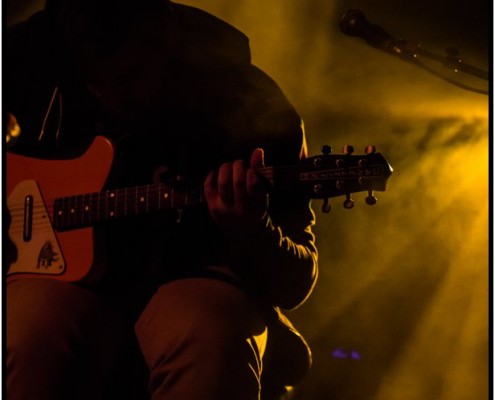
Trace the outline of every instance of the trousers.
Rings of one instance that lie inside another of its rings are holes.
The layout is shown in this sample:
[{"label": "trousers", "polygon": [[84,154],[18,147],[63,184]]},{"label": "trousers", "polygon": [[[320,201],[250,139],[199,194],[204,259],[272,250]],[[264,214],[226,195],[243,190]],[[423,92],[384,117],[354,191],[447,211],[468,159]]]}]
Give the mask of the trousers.
[{"label": "trousers", "polygon": [[[262,313],[254,300],[239,288],[227,282],[209,278],[185,278],[160,286],[141,313],[130,334],[135,337],[149,371],[148,389],[151,400],[256,400],[260,398],[260,383],[262,368],[262,360],[267,338],[267,329]],[[92,292],[79,286],[54,280],[24,279],[8,283],[6,287],[6,393],[9,400],[28,400],[107,399],[108,383],[114,371],[118,371],[119,357],[124,351],[128,327],[119,314]],[[121,388],[127,383],[118,377],[114,379]]]}]

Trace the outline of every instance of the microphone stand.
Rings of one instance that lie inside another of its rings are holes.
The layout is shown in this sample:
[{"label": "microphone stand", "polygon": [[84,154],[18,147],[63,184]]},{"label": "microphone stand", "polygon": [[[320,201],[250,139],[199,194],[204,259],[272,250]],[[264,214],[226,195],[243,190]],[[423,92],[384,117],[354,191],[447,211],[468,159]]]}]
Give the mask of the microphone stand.
[{"label": "microphone stand", "polygon": [[402,59],[422,68],[428,72],[454,85],[467,90],[481,94],[488,94],[488,91],[475,88],[468,86],[446,76],[421,62],[420,58],[423,57],[440,63],[445,66],[450,68],[455,72],[461,71],[475,77],[488,81],[489,77],[488,72],[462,62],[459,56],[459,50],[452,48],[446,48],[447,55],[443,57],[423,49],[419,44],[404,40],[398,40],[389,34],[379,26],[369,22],[361,11],[357,9],[350,9],[341,16],[339,23],[340,28],[343,33],[349,36],[357,36],[365,40],[371,46],[392,54]]},{"label": "microphone stand", "polygon": [[444,80],[461,88],[481,94],[488,94],[488,91],[475,88],[465,85],[453,79],[447,77],[438,72],[421,62],[419,58],[422,57],[435,61],[451,69],[455,72],[461,71],[474,77],[488,81],[489,77],[489,72],[466,63],[462,62],[459,56],[459,50],[452,48],[446,48],[446,56],[441,56],[428,51],[422,48],[419,44],[415,44],[405,40],[396,40],[393,46],[393,52],[399,57],[407,61],[424,69],[430,73]]}]

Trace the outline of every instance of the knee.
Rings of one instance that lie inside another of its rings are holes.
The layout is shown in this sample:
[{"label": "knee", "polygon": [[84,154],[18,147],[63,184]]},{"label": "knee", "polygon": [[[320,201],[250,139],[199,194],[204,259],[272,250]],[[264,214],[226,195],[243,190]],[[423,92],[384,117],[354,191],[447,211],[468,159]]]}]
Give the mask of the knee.
[{"label": "knee", "polygon": [[227,283],[210,279],[199,279],[186,279],[162,286],[152,299],[141,316],[136,326],[136,332],[146,358],[153,358],[152,353],[159,354],[173,354],[179,349],[188,348],[196,357],[215,358],[230,357],[241,349],[245,349],[248,339],[262,334],[265,330],[265,322],[256,304],[244,293],[239,289]]},{"label": "knee", "polygon": [[136,333],[144,356],[151,371],[149,386],[153,393],[166,393],[169,398],[197,398],[201,392],[201,398],[216,399],[253,399],[258,397],[261,368],[261,354],[254,337],[266,335],[264,320],[258,308],[241,290],[227,283],[210,279],[185,279],[164,286],[156,293],[142,314],[136,326]]}]

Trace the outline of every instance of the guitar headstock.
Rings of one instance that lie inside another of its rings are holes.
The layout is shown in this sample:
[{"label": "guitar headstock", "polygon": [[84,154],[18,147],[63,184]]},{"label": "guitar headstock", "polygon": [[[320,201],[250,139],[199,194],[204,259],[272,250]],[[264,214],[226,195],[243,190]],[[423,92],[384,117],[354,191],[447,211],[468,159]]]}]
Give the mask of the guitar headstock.
[{"label": "guitar headstock", "polygon": [[343,204],[344,208],[350,209],[355,205],[351,197],[351,193],[362,192],[368,192],[365,202],[369,205],[375,205],[377,200],[373,191],[385,191],[388,179],[391,175],[393,170],[382,154],[377,153],[374,146],[367,146],[364,154],[355,156],[353,147],[349,145],[344,146],[341,154],[332,154],[331,146],[325,145],[322,149],[322,154],[310,157],[304,160],[299,164],[298,177],[300,187],[304,194],[311,198],[324,200],[322,212],[330,212],[329,198],[341,196],[346,197]]}]

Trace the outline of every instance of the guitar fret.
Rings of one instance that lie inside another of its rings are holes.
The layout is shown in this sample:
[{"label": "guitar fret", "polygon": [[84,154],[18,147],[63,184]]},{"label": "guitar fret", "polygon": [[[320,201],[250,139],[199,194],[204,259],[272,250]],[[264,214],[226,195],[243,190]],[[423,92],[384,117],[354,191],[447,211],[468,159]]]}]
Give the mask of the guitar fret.
[{"label": "guitar fret", "polygon": [[90,194],[89,205],[89,209],[90,221],[98,221],[98,196],[99,194],[95,192]]},{"label": "guitar fret", "polygon": [[61,224],[61,198],[56,198],[54,202],[54,213],[53,218],[55,227],[59,227]]},{"label": "guitar fret", "polygon": [[160,195],[160,185],[156,185],[156,184],[151,187],[152,189],[152,203],[153,211],[156,212],[161,210],[160,206],[161,202]]},{"label": "guitar fret", "polygon": [[111,218],[115,218],[117,215],[117,196],[115,191],[109,191],[108,194],[108,207],[107,205],[108,213],[108,217]]},{"label": "guitar fret", "polygon": [[73,205],[74,201],[72,196],[68,197],[67,198],[67,207],[65,215],[66,219],[66,224],[67,226],[71,226],[73,219],[74,208]]},{"label": "guitar fret", "polygon": [[99,221],[98,222],[102,220],[101,217],[101,193],[97,193],[94,200],[95,202],[95,208],[96,208],[95,212],[96,216],[95,221]]},{"label": "guitar fret", "polygon": [[[143,207],[141,210],[142,213],[147,213],[148,211],[148,187],[146,186],[144,186],[141,188],[142,192],[140,198],[141,204]],[[143,209],[144,207],[144,211]]]},{"label": "guitar fret", "polygon": [[[173,206],[173,197],[165,185],[160,184],[160,210],[164,208],[172,208]],[[163,200],[163,206],[161,203]]]},{"label": "guitar fret", "polygon": [[99,222],[104,220],[105,218],[105,211],[106,205],[105,200],[105,196],[104,192],[99,192],[97,198],[97,221]]},{"label": "guitar fret", "polygon": [[124,191],[124,215],[127,216],[127,197],[128,197],[127,195],[128,191],[127,193],[127,188],[125,188]]},{"label": "guitar fret", "polygon": [[143,189],[141,186],[139,189],[139,200],[138,198],[139,204],[138,202],[139,208],[139,214],[143,213],[143,208],[144,208],[146,203],[146,199],[144,195],[143,194]]},{"label": "guitar fret", "polygon": [[78,205],[77,214],[78,223],[82,225],[84,225],[84,194],[82,194],[78,196],[79,203],[78,201]]},{"label": "guitar fret", "polygon": [[126,204],[126,209],[127,215],[135,215],[135,188],[129,188],[127,189],[126,190],[126,195],[127,199]]},{"label": "guitar fret", "polygon": [[101,192],[99,198],[99,221],[102,221],[106,219],[108,215],[108,211],[107,206],[108,206],[107,197],[107,192]]},{"label": "guitar fret", "polygon": [[73,215],[72,213],[73,221],[74,225],[78,225],[80,222],[79,223],[80,217],[80,211],[79,211],[81,207],[80,206],[81,201],[80,200],[80,195],[76,196],[74,196],[73,207]]},{"label": "guitar fret", "polygon": [[135,202],[135,215],[139,214],[138,213],[138,187],[136,187],[134,188],[135,194],[134,198]]},{"label": "guitar fret", "polygon": [[122,208],[123,208],[122,199],[122,191],[121,189],[117,189],[113,191],[114,195],[114,210],[113,208],[114,213],[113,218],[117,218],[124,214]]},{"label": "guitar fret", "polygon": [[139,215],[140,211],[140,205],[142,204],[140,198],[141,198],[140,189],[141,188],[137,187],[135,188],[136,194],[135,192],[136,197],[136,201],[135,206],[136,211],[135,214],[138,215]]},{"label": "guitar fret", "polygon": [[75,210],[74,205],[75,207],[75,200],[74,196],[72,196],[68,198],[69,202],[69,208],[68,221],[68,225],[71,226],[74,222]]},{"label": "guitar fret", "polygon": [[145,213],[148,214],[150,210],[150,198],[149,187],[147,184],[145,187],[144,185],[145,191]]},{"label": "guitar fret", "polygon": [[109,219],[111,210],[110,209],[110,192],[106,190],[104,198],[105,204],[105,219]]},{"label": "guitar fret", "polygon": [[141,185],[138,189],[138,211],[139,215],[145,213],[146,209],[146,197],[144,191],[144,187],[142,186]]},{"label": "guitar fret", "polygon": [[136,210],[137,205],[136,196],[137,196],[136,192],[136,188],[131,188],[129,189],[128,190],[128,211],[130,215],[136,215],[136,214],[137,208]]},{"label": "guitar fret", "polygon": [[154,207],[155,203],[154,202],[154,196],[153,189],[154,187],[150,185],[147,185],[146,188],[146,193],[147,203],[146,201],[147,207],[147,213],[152,212],[157,210]]},{"label": "guitar fret", "polygon": [[147,206],[148,204],[148,212],[156,212],[157,210],[156,193],[155,186],[153,185],[148,185],[147,187],[148,201]]},{"label": "guitar fret", "polygon": [[70,223],[70,197],[64,197],[64,201],[63,212],[64,212],[63,217],[63,225],[66,227],[68,227]]},{"label": "guitar fret", "polygon": [[85,195],[82,195],[81,207],[80,214],[81,220],[81,224],[83,225],[90,221],[86,221],[87,211],[88,208],[87,201],[88,194],[83,194]]},{"label": "guitar fret", "polygon": [[73,225],[77,225],[77,218],[78,214],[77,205],[78,196],[77,195],[75,196],[71,196],[70,199],[70,205],[71,203],[70,212],[70,223]]},{"label": "guitar fret", "polygon": [[115,218],[118,216],[118,195],[117,191],[112,191],[110,194],[111,204],[110,217]]},{"label": "guitar fret", "polygon": [[72,223],[74,219],[73,217],[74,215],[74,197],[72,196],[68,197],[67,198],[68,202],[67,213],[66,212],[67,218],[67,224],[69,227]]},{"label": "guitar fret", "polygon": [[115,189],[114,192],[115,197],[114,200],[114,218],[117,218],[123,215],[124,215],[123,209],[122,198],[122,189]]},{"label": "guitar fret", "polygon": [[94,218],[93,215],[94,217],[93,210],[94,212],[93,197],[93,193],[87,195],[87,198],[85,206],[85,214],[87,218],[87,223],[89,224],[93,222]]},{"label": "guitar fret", "polygon": [[116,202],[117,214],[119,216],[125,216],[126,214],[126,190],[124,189],[119,189],[116,191],[117,195],[117,204]]},{"label": "guitar fret", "polygon": [[114,214],[112,205],[111,203],[114,196],[112,196],[110,191],[106,191],[105,199],[106,203],[106,210],[105,219],[110,219],[110,217]]},{"label": "guitar fret", "polygon": [[106,215],[106,209],[105,192],[100,192],[97,197],[97,221],[99,222],[104,220]]},{"label": "guitar fret", "polygon": [[70,220],[70,197],[64,197],[63,212],[63,224],[65,227],[69,226]]},{"label": "guitar fret", "polygon": [[164,189],[162,184],[158,184],[157,187],[158,191],[157,194],[157,207],[158,211],[162,210],[162,207],[164,207],[162,204],[162,199],[166,199],[164,196],[165,192],[164,194],[163,188]]},{"label": "guitar fret", "polygon": [[100,193],[100,199],[99,197],[100,207],[100,220],[102,221],[107,219],[108,217],[108,194],[105,190],[105,192]]},{"label": "guitar fret", "polygon": [[77,225],[80,223],[80,218],[81,214],[80,213],[80,209],[82,208],[81,203],[82,205],[82,195],[76,195],[78,196],[74,196],[74,211],[73,216],[74,224]]},{"label": "guitar fret", "polygon": [[67,197],[65,197],[61,199],[61,210],[59,211],[60,219],[61,226],[64,227],[67,223],[68,210],[67,201]]},{"label": "guitar fret", "polygon": [[65,226],[67,222],[68,210],[67,201],[67,197],[63,197],[65,198],[61,198],[60,203],[61,201],[59,213],[60,222],[60,226],[63,227]]},{"label": "guitar fret", "polygon": [[112,197],[110,191],[106,191],[105,194],[105,201],[106,205],[105,210],[105,219],[110,219],[110,218],[113,214],[113,209],[111,206]]}]

